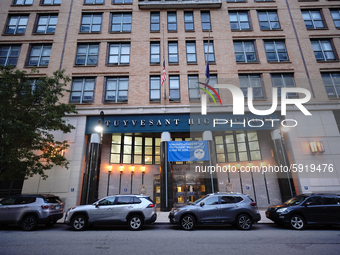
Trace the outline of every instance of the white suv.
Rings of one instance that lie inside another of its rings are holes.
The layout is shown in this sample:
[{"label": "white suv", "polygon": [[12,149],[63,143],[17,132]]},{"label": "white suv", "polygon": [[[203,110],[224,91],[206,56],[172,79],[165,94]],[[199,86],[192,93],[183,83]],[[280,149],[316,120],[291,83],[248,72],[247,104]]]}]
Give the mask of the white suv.
[{"label": "white suv", "polygon": [[74,230],[85,230],[90,225],[110,225],[127,224],[131,230],[140,230],[144,224],[150,224],[154,222],[157,217],[155,204],[153,202],[149,197],[141,195],[115,195],[106,197],[90,205],[79,206],[70,208],[66,213],[65,222],[67,225],[71,225]]}]

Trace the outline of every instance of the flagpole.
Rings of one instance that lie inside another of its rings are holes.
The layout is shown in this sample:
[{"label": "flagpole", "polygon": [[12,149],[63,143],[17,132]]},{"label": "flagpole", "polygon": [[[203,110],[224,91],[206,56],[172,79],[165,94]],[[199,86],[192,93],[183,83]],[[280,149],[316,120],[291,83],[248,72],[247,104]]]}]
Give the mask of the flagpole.
[{"label": "flagpole", "polygon": [[[164,68],[165,66],[165,50],[164,35],[164,23],[162,23],[163,31],[163,58]],[[165,80],[163,85],[164,87],[164,99],[168,98],[167,97],[166,92],[166,80]]]}]

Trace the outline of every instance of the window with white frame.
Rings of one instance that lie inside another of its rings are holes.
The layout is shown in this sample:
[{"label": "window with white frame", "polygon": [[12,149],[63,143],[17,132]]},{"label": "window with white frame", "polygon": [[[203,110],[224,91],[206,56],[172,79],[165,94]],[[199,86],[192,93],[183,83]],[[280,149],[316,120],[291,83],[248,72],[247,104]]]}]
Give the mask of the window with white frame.
[{"label": "window with white frame", "polygon": [[302,16],[304,20],[306,28],[308,29],[312,29],[325,28],[325,27],[320,10],[302,10]]},{"label": "window with white frame", "polygon": [[201,14],[202,30],[204,31],[208,31],[212,29],[211,25],[210,12],[211,11],[202,11]]},{"label": "window with white frame", "polygon": [[234,41],[234,49],[236,61],[237,62],[252,63],[257,62],[256,54],[255,49],[254,41]]},{"label": "window with white frame", "polygon": [[229,18],[230,22],[231,30],[249,30],[251,29],[248,14],[248,12],[246,11],[240,12],[242,11],[237,12],[231,11],[229,13]]},{"label": "window with white frame", "polygon": [[266,41],[264,42],[267,59],[268,62],[287,62],[290,60],[289,59],[285,43],[284,41],[274,40],[272,41]]},{"label": "window with white frame", "polygon": [[130,43],[111,43],[109,46],[109,53],[108,60],[108,64],[121,65],[128,65],[130,60]]},{"label": "window with white frame", "polygon": [[340,9],[334,9],[330,11],[336,28],[340,28]]},{"label": "window with white frame", "polygon": [[[296,87],[296,86],[294,78],[294,74],[285,73],[283,74],[278,73],[280,74],[271,74],[271,76],[273,87],[279,88],[278,89],[278,98],[281,99],[281,88],[292,87]],[[286,96],[286,98],[299,98],[298,93],[287,93]]]},{"label": "window with white frame", "polygon": [[258,11],[258,16],[260,24],[260,29],[263,30],[270,30],[281,29],[279,20],[278,16],[277,11]]},{"label": "window with white frame", "polygon": [[9,16],[8,22],[6,27],[5,34],[24,34],[26,30],[28,19],[29,16],[27,15],[11,15],[13,16]]},{"label": "window with white frame", "polygon": [[194,20],[193,11],[184,11],[184,17],[185,31],[194,31]]},{"label": "window with white frame", "polygon": [[34,66],[39,67],[44,66],[48,66],[51,52],[52,45],[50,44],[43,44],[39,45],[32,45],[30,51],[28,62],[27,66]]},{"label": "window with white frame", "polygon": [[85,0],[84,3],[85,4],[104,4],[104,0]]},{"label": "window with white frame", "polygon": [[106,81],[105,102],[112,103],[116,103],[127,102],[128,100],[128,96],[129,78],[127,77],[108,77],[107,76]]},{"label": "window with white frame", "polygon": [[132,4],[133,0],[112,0],[112,3],[115,4]]},{"label": "window with white frame", "polygon": [[161,99],[161,80],[160,76],[150,76],[150,101],[160,101]]},{"label": "window with white frame", "polygon": [[132,17],[132,13],[112,13],[111,30],[111,32],[131,32]]},{"label": "window with white frame", "polygon": [[95,32],[100,32],[101,30],[102,18],[102,14],[83,14],[82,17],[80,32],[86,32],[90,33]]},{"label": "window with white frame", "polygon": [[315,57],[317,61],[332,61],[336,60],[336,56],[333,48],[331,40],[327,39],[322,39],[324,40],[311,40],[311,42]]},{"label": "window with white frame", "polygon": [[228,2],[246,2],[246,0],[225,0]]},{"label": "window with white frame", "polygon": [[58,15],[38,15],[38,19],[35,32],[38,33],[54,33],[56,28],[58,17]]},{"label": "window with white frame", "polygon": [[151,12],[150,15],[150,31],[160,31],[160,12]]},{"label": "window with white frame", "polygon": [[[214,50],[213,41],[209,41],[209,44],[208,41],[204,41],[204,48],[205,58],[205,62],[207,62],[207,60],[211,63],[215,63],[215,59]],[[209,54],[208,52],[209,50]]]},{"label": "window with white frame", "polygon": [[253,99],[263,99],[264,97],[263,87],[261,75],[259,74],[239,74],[239,77],[240,87],[246,99],[248,96],[248,88],[252,88],[253,95]]},{"label": "window with white frame", "polygon": [[160,42],[150,42],[150,64],[159,64],[160,62]]},{"label": "window with white frame", "polygon": [[172,101],[180,101],[180,79],[178,75],[170,75],[169,78],[169,100]]},{"label": "window with white frame", "polygon": [[21,45],[0,45],[0,65],[4,66],[7,65],[11,65],[16,66],[20,51],[21,47]]},{"label": "window with white frame", "polygon": [[75,64],[78,65],[88,66],[89,65],[97,65],[98,60],[99,48],[99,44],[79,44],[77,49],[76,62]]},{"label": "window with white frame", "polygon": [[32,5],[33,4],[33,0],[14,0],[13,5]]},{"label": "window with white frame", "polygon": [[70,103],[91,103],[93,102],[94,92],[95,82],[95,78],[74,78],[72,82],[72,86],[70,99]]},{"label": "window with white frame", "polygon": [[178,42],[169,42],[168,45],[168,61],[170,65],[170,63],[174,64],[172,63],[177,63],[179,62],[178,51]]},{"label": "window with white frame", "polygon": [[195,42],[189,41],[187,41],[186,44],[186,49],[187,63],[197,63],[196,50],[196,46]]},{"label": "window with white frame", "polygon": [[329,98],[339,98],[340,96],[340,72],[334,72],[332,73],[321,73],[326,92]]},{"label": "window with white frame", "polygon": [[199,100],[200,96],[200,93],[198,79],[198,75],[188,75],[188,79],[189,95],[189,100]]},{"label": "window with white frame", "polygon": [[43,5],[60,5],[62,1],[63,0],[42,0],[41,3]]},{"label": "window with white frame", "polygon": [[168,11],[170,12],[167,12],[167,25],[168,31],[177,31],[177,16],[176,12],[172,11]]}]

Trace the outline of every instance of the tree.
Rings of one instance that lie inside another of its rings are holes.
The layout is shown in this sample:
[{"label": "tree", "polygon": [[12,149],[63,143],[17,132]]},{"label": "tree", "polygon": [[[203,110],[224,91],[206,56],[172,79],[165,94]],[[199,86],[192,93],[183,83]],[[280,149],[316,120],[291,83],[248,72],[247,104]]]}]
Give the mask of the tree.
[{"label": "tree", "polygon": [[65,76],[64,71],[55,71],[51,77],[41,77],[37,79],[31,79],[35,75],[39,72],[33,69],[28,76],[26,71],[15,70],[6,66],[0,68],[0,182],[3,181],[20,179],[31,177],[35,174],[41,175],[44,179],[48,177],[44,172],[56,165],[68,168],[69,163],[61,152],[69,146],[66,141],[56,141],[50,131],[61,131],[66,134],[75,128],[67,122],[64,117],[68,114],[76,113],[75,105],[60,103],[60,99],[67,90],[65,89],[66,83],[70,81],[69,77]]}]

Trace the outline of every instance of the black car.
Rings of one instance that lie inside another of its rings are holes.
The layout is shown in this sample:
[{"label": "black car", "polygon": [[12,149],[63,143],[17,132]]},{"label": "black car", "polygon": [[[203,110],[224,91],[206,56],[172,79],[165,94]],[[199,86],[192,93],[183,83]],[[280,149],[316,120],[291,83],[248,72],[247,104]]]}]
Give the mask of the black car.
[{"label": "black car", "polygon": [[291,199],[287,201],[281,205],[269,206],[266,212],[266,217],[270,219],[279,225],[289,224],[292,228],[297,230],[301,230],[305,228],[306,224],[310,224],[331,225],[340,224],[340,195],[334,194],[302,194]]}]

